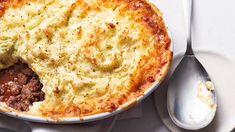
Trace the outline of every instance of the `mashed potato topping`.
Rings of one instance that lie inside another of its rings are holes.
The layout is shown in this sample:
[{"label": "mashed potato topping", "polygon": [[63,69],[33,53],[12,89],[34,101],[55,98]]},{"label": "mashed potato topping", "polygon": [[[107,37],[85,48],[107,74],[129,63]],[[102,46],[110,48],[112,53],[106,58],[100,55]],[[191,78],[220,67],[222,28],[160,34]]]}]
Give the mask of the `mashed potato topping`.
[{"label": "mashed potato topping", "polygon": [[70,117],[91,115],[109,111],[113,111],[125,103],[143,95],[144,91],[150,87],[155,82],[159,82],[166,73],[170,63],[172,55],[170,48],[170,39],[167,33],[166,28],[159,10],[143,0],[2,0],[0,4],[0,68],[2,69],[16,63],[19,59],[28,64],[39,77],[43,87],[42,89],[45,94],[45,100],[40,102],[35,102],[26,113],[40,116],[53,117]]}]

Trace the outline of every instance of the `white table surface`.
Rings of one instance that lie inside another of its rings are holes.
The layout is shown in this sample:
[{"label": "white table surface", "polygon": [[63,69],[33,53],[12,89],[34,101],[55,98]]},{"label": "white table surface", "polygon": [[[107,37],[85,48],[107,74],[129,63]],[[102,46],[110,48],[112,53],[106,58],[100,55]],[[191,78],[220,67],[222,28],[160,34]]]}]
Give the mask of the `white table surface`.
[{"label": "white table surface", "polygon": [[[193,47],[197,49],[202,49],[211,50],[215,52],[222,53],[227,56],[229,56],[235,60],[235,43],[235,0],[195,0],[194,16],[193,25]],[[174,53],[177,53],[181,51],[185,50],[186,42],[186,38],[184,16],[183,9],[182,0],[152,0],[163,13],[168,25],[171,32],[174,45]],[[142,108],[143,114],[141,118],[127,119],[128,120],[117,121],[115,125],[112,130],[112,132],[169,132],[160,120],[152,101],[151,97],[146,98],[142,104]]]}]

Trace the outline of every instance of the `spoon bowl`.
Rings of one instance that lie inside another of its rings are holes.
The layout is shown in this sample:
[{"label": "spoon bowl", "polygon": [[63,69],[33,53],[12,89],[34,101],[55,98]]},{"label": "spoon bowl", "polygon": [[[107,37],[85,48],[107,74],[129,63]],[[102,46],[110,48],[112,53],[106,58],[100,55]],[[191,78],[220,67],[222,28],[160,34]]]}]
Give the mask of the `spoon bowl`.
[{"label": "spoon bowl", "polygon": [[216,97],[213,85],[210,78],[208,74],[204,68],[194,55],[186,55],[181,61],[177,67],[170,80],[168,87],[167,100],[167,104],[168,112],[171,118],[175,124],[182,128],[192,130],[200,129],[206,126],[213,120],[216,110]]}]

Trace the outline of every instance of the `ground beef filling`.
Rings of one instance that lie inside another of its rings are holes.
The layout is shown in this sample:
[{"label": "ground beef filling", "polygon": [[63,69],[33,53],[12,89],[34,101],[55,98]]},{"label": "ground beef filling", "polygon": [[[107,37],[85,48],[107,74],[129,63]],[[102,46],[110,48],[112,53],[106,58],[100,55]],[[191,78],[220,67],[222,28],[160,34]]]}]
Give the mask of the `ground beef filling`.
[{"label": "ground beef filling", "polygon": [[29,65],[19,62],[21,63],[17,63],[10,67],[6,69],[1,70],[0,73],[0,101],[2,102],[6,102],[7,105],[17,110],[22,111],[27,111],[29,110],[29,106],[34,102],[40,101],[44,100],[44,93],[40,90],[42,89],[42,85],[40,82],[39,77],[27,66]]}]

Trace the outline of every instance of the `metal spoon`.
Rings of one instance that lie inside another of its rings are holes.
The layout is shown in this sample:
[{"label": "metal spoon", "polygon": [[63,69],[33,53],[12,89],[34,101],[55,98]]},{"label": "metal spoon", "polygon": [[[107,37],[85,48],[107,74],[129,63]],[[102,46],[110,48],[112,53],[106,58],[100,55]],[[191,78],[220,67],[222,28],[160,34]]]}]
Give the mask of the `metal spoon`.
[{"label": "metal spoon", "polygon": [[185,10],[185,14],[187,29],[187,48],[186,53],[174,72],[169,82],[168,88],[167,99],[167,104],[168,112],[171,118],[176,125],[182,128],[190,130],[195,130],[200,129],[207,126],[213,119],[216,111],[216,97],[213,85],[210,78],[208,74],[200,62],[196,58],[192,49],[191,42],[191,23],[193,12],[192,14],[193,8],[193,0],[187,0],[186,6],[188,10]]}]

